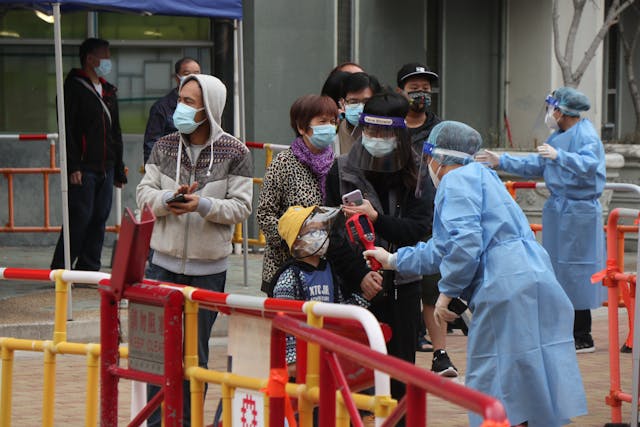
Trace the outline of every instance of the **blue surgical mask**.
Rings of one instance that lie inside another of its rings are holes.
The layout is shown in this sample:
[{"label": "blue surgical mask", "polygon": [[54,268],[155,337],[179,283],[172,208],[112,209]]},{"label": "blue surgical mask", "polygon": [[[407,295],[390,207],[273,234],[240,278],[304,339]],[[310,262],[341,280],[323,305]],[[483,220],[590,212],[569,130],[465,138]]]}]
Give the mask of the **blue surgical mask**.
[{"label": "blue surgical mask", "polygon": [[110,59],[100,59],[100,63],[99,66],[94,68],[95,71],[99,78],[100,77],[104,77],[108,75],[111,71],[112,67],[112,64]]},{"label": "blue surgical mask", "polygon": [[173,119],[174,125],[180,133],[186,134],[190,134],[194,132],[200,124],[207,120],[206,118],[199,122],[195,122],[195,115],[200,111],[204,110],[204,108],[196,109],[187,105],[183,103],[178,103],[173,115]]},{"label": "blue surgical mask", "polygon": [[345,110],[345,118],[350,124],[354,126],[358,125],[359,117],[363,111],[364,105],[363,103],[354,104],[346,105]]},{"label": "blue surgical mask", "polygon": [[314,133],[309,137],[310,141],[313,146],[319,149],[324,149],[333,144],[336,136],[336,129],[335,125],[329,124],[324,125],[310,126]]},{"label": "blue surgical mask", "polygon": [[369,154],[374,157],[382,157],[386,156],[394,151],[397,146],[397,138],[395,137],[386,138],[376,137],[370,137],[363,133],[362,138],[362,144]]}]

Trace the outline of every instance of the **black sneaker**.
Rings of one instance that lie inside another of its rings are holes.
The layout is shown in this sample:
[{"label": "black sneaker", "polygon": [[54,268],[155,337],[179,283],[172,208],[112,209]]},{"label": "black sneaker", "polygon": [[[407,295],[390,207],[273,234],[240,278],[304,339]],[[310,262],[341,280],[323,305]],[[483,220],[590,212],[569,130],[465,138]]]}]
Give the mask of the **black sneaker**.
[{"label": "black sneaker", "polygon": [[440,349],[435,351],[432,362],[432,372],[445,377],[454,378],[458,376],[458,372],[455,366],[451,362],[447,353],[445,350]]},{"label": "black sneaker", "polygon": [[575,341],[575,345],[576,353],[580,354],[583,353],[591,353],[595,352],[595,346],[593,340],[594,339],[588,338],[590,339],[576,339]]}]

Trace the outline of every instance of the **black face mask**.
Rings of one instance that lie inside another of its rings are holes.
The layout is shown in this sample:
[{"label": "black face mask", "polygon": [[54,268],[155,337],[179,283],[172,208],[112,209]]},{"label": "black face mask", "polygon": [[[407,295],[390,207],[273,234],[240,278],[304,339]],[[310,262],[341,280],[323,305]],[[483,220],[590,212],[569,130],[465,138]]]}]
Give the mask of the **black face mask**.
[{"label": "black face mask", "polygon": [[429,92],[421,91],[414,91],[412,92],[408,92],[407,94],[410,99],[410,109],[415,112],[425,112],[431,104],[431,95]]}]

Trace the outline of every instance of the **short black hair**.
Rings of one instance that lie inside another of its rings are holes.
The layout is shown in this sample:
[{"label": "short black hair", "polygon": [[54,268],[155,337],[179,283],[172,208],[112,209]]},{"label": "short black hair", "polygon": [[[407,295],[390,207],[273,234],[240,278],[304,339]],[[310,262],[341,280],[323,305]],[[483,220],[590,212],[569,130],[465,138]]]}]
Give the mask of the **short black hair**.
[{"label": "short black hair", "polygon": [[321,95],[325,95],[330,97],[336,104],[337,107],[341,96],[342,85],[344,81],[351,73],[346,72],[338,70],[333,70],[329,75],[323,85],[321,91]]},{"label": "short black hair", "polygon": [[101,49],[105,48],[109,48],[109,42],[103,39],[95,38],[88,38],[80,45],[79,52],[80,61],[82,66],[86,65],[85,64],[87,55],[92,54]]},{"label": "short black hair", "polygon": [[184,63],[190,62],[194,62],[199,65],[200,65],[198,61],[195,59],[191,57],[184,57],[180,59],[175,63],[174,68],[175,74],[179,74],[181,67]]},{"label": "short black hair", "polygon": [[381,116],[390,117],[400,117],[404,118],[408,114],[409,108],[409,102],[404,96],[394,91],[387,87],[386,87],[368,100],[364,107],[364,113]]},{"label": "short black hair", "polygon": [[345,98],[348,92],[358,92],[366,88],[370,88],[374,94],[381,90],[381,86],[377,78],[364,72],[359,72],[350,74],[343,79],[340,94],[340,98]]}]

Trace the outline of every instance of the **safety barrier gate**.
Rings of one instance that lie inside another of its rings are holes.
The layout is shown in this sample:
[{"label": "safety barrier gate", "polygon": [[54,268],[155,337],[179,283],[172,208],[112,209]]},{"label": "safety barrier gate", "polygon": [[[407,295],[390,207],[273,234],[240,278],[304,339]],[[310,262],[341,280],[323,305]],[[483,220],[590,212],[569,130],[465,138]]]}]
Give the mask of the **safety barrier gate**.
[{"label": "safety barrier gate", "polygon": [[[50,224],[50,193],[49,176],[60,174],[60,168],[56,166],[56,161],[55,148],[58,137],[58,133],[49,133],[47,134],[0,134],[0,141],[49,141],[49,165],[45,167],[13,168],[0,168],[0,175],[4,175],[7,180],[8,200],[7,198],[8,221],[5,226],[0,226],[0,232],[60,232],[61,226],[54,226]],[[15,175],[42,175],[43,179],[43,202],[44,221],[42,226],[15,226],[15,219],[14,186],[14,179]],[[115,208],[116,212],[120,212],[121,208],[121,189],[116,188],[116,199]],[[106,231],[118,233],[120,225],[117,222],[115,225],[107,226]]]},{"label": "safety barrier gate", "polygon": [[[378,425],[392,425],[406,413],[409,425],[419,425],[426,420],[426,392],[430,393],[482,414],[486,427],[508,427],[509,423],[499,401],[452,382],[444,384],[439,376],[387,355],[380,325],[370,311],[356,306],[231,295],[178,285],[145,280],[142,275],[148,253],[154,217],[149,207],[145,206],[138,220],[128,208],[125,213],[112,274],[58,270],[33,270],[0,268],[0,279],[56,280],[56,310],[53,342],[0,337],[2,376],[0,390],[0,427],[10,426],[11,420],[11,404],[13,356],[16,350],[45,352],[45,373],[42,426],[53,425],[56,354],[86,352],[88,359],[86,425],[95,425],[97,401],[96,366],[101,367],[100,420],[103,427],[116,426],[118,417],[118,379],[125,378],[159,384],[162,390],[138,411],[133,411],[131,426],[139,426],[164,399],[164,426],[181,427],[182,399],[180,378],[190,380],[191,420],[193,426],[203,426],[204,382],[223,384],[223,426],[231,426],[230,401],[237,386],[267,394],[269,425],[283,425],[285,413],[291,426],[295,424],[288,395],[297,397],[301,423],[305,426],[313,425],[313,405],[319,402],[322,424],[329,426],[348,426],[350,417],[356,426],[363,425],[356,408],[374,410]],[[228,314],[272,318],[270,371],[268,379],[229,374],[218,376],[210,370],[198,367],[197,314],[199,309],[217,310]],[[101,292],[101,341],[98,364],[95,345],[66,343],[66,322],[61,314],[65,309],[70,281],[98,284]],[[344,357],[374,370],[375,397],[373,403],[361,403],[352,395],[338,356]],[[141,323],[136,315],[129,323],[129,332],[147,329],[152,323],[151,347],[132,340],[127,354],[120,347],[121,330],[118,303],[123,297],[141,306],[140,310],[148,313]],[[285,330],[308,343],[306,364],[299,360],[305,384],[288,384],[285,354]],[[343,321],[357,321],[364,331],[372,349],[321,329],[327,317]],[[391,399],[389,372],[407,383],[408,393],[398,405]],[[307,315],[308,326],[297,321],[289,315]],[[143,355],[143,348],[154,360],[131,357]],[[184,350],[181,349],[183,311],[184,315]],[[120,366],[120,358],[128,356],[127,368]],[[154,311],[153,306],[161,306],[160,311]],[[336,398],[337,391],[341,391],[341,399]]]},{"label": "safety barrier gate", "polygon": [[[485,419],[485,427],[510,426],[499,401],[451,381],[446,381],[429,371],[387,355],[378,323],[369,311],[360,307],[325,303],[283,300],[222,293],[146,280],[144,284],[182,290],[185,298],[185,335],[184,374],[192,383],[192,426],[203,426],[203,382],[222,384],[223,406],[223,426],[231,426],[231,400],[236,386],[269,393],[269,425],[283,425],[285,393],[296,398],[301,412],[301,425],[311,426],[309,408],[319,401],[322,409],[323,426],[337,425],[326,418],[335,411],[337,405],[342,416],[338,425],[349,426],[349,415],[354,426],[363,425],[354,407],[375,411],[379,426],[386,417],[385,425],[392,425],[406,412],[408,425],[424,425],[422,421],[414,423],[410,420],[426,420],[426,392],[482,415]],[[2,382],[0,390],[0,427],[11,426],[11,408],[12,372],[15,351],[43,352],[44,358],[43,426],[53,426],[56,355],[87,355],[87,368],[85,425],[95,426],[97,422],[100,345],[66,342],[65,304],[70,282],[93,283],[102,288],[110,285],[110,276],[104,273],[58,270],[36,270],[0,267],[0,279],[11,280],[56,281],[56,304],[53,340],[47,341],[0,338],[0,348],[2,356]],[[198,308],[218,310],[229,315],[239,314],[273,319],[271,361],[272,369],[270,378],[254,378],[197,367],[196,333]],[[285,331],[309,343],[306,384],[286,383],[279,374],[283,368]],[[338,354],[375,371],[376,396],[351,395],[337,359]],[[371,348],[317,327],[331,319],[360,324],[369,338]],[[407,395],[394,410],[395,402],[389,396],[389,374],[407,384]],[[118,356],[125,360],[129,355],[127,348],[121,345]],[[302,315],[307,317],[308,325],[295,319]],[[336,401],[336,391],[341,391],[341,397]]]}]

